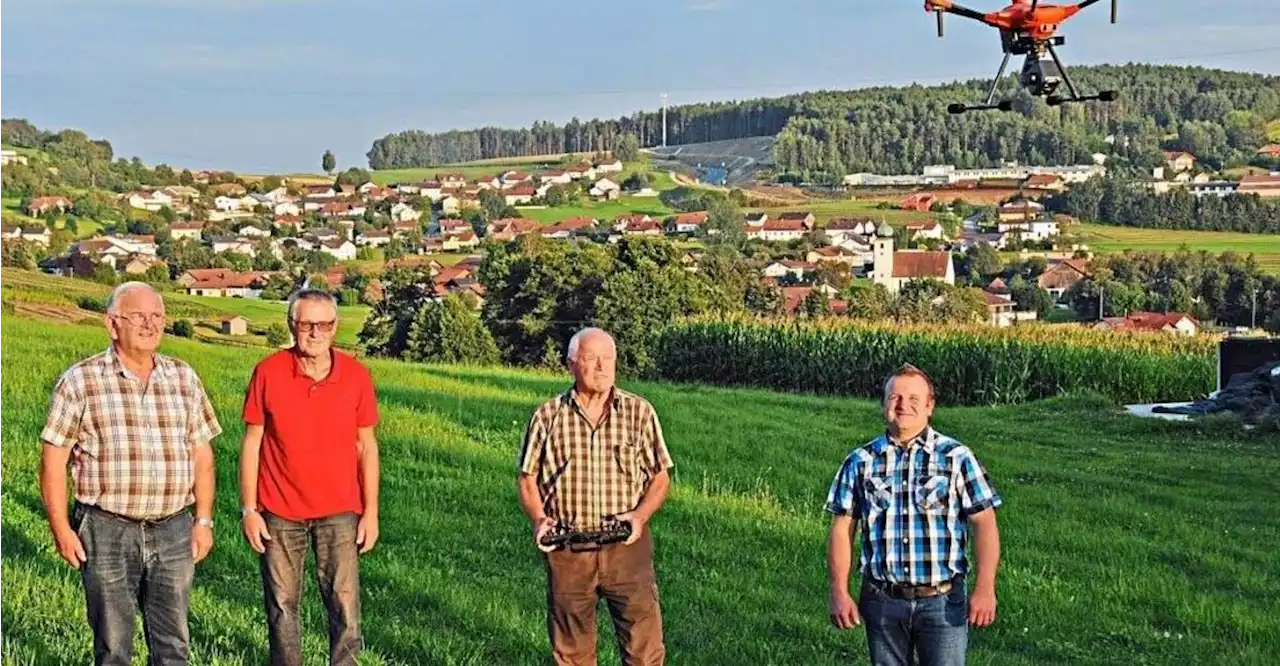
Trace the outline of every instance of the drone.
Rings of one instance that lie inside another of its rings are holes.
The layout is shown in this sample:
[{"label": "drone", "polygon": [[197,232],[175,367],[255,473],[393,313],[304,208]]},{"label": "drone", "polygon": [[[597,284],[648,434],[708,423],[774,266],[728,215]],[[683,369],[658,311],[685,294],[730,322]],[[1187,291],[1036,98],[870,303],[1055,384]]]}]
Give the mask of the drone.
[{"label": "drone", "polygon": [[[1068,103],[1092,101],[1112,102],[1119,96],[1115,90],[1104,90],[1091,95],[1080,95],[1053,47],[1065,45],[1065,37],[1055,34],[1060,25],[1080,11],[1101,0],[1084,0],[1072,5],[1040,3],[1036,0],[1012,0],[1012,4],[998,11],[985,14],[956,4],[951,0],[924,0],[925,10],[936,13],[938,37],[944,37],[943,14],[949,13],[973,19],[999,29],[1004,56],[984,102],[979,104],[954,103],[947,106],[948,113],[959,114],[969,111],[996,109],[1009,112],[1013,108],[1011,100],[994,101],[1011,56],[1025,55],[1019,81],[1020,85],[1034,96],[1044,98],[1047,105],[1056,106]],[[1111,24],[1117,23],[1117,0],[1111,0]],[[1058,89],[1063,83],[1069,95],[1063,96]]]}]

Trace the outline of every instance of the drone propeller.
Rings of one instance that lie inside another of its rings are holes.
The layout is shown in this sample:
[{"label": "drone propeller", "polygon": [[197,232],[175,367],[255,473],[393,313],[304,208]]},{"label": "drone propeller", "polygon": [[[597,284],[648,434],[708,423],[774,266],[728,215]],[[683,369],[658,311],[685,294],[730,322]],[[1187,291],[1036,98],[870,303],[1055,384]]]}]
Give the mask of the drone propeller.
[{"label": "drone propeller", "polygon": [[1118,0],[1111,0],[1111,5],[1110,20],[1111,24],[1116,24],[1117,20],[1117,10]]},{"label": "drone propeller", "polygon": [[941,10],[935,10],[937,25],[937,36],[940,38],[944,37],[944,12]]}]

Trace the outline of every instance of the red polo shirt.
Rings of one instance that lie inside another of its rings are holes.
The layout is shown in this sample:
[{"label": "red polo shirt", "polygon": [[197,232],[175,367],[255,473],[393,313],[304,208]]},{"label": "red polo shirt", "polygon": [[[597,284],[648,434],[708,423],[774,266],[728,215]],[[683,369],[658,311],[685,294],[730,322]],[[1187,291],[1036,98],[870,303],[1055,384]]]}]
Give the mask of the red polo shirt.
[{"label": "red polo shirt", "polygon": [[318,383],[303,373],[293,350],[284,350],[268,356],[255,367],[245,399],[242,417],[247,424],[264,426],[265,431],[260,454],[257,497],[260,508],[290,520],[306,520],[350,512],[364,512],[358,470],[357,428],[373,426],[379,420],[371,374],[357,359],[335,350],[329,375]]}]

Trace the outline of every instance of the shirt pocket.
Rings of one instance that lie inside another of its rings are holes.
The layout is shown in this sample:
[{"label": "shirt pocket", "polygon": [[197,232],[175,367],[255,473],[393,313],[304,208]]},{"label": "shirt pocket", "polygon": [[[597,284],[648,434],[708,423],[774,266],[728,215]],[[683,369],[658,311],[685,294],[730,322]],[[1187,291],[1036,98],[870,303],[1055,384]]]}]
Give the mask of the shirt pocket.
[{"label": "shirt pocket", "polygon": [[940,474],[932,474],[921,477],[915,489],[915,500],[918,510],[927,513],[935,513],[944,511],[947,507],[950,488],[950,480],[948,476]]},{"label": "shirt pocket", "polygon": [[888,510],[893,500],[893,485],[891,477],[868,476],[863,479],[863,493],[865,500],[866,512],[869,518],[873,517]]}]

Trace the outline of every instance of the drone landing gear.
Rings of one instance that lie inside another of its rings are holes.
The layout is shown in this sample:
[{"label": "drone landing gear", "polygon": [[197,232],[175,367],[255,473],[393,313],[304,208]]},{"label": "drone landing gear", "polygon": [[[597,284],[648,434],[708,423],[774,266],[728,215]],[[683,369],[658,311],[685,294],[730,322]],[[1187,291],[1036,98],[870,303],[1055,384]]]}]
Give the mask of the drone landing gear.
[{"label": "drone landing gear", "polygon": [[995,95],[1012,54],[1006,51],[995,77],[992,81],[986,100],[980,104],[951,103],[947,108],[948,112],[952,114],[961,114],[967,111],[993,110],[1012,111],[1012,100],[1005,100],[994,102]]},{"label": "drone landing gear", "polygon": [[[1059,58],[1052,42],[1045,42],[1045,46],[1055,66],[1056,72],[1055,80],[1060,77],[1061,82],[1065,83],[1071,96],[1065,98],[1055,93],[1052,89],[1043,91],[1047,106],[1057,106],[1069,103],[1092,101],[1111,102],[1118,98],[1118,92],[1114,90],[1104,90],[1092,95],[1080,95],[1070,78],[1065,67]],[[1028,56],[1029,63],[1032,56]],[[1056,89],[1056,82],[1052,88]]]}]

